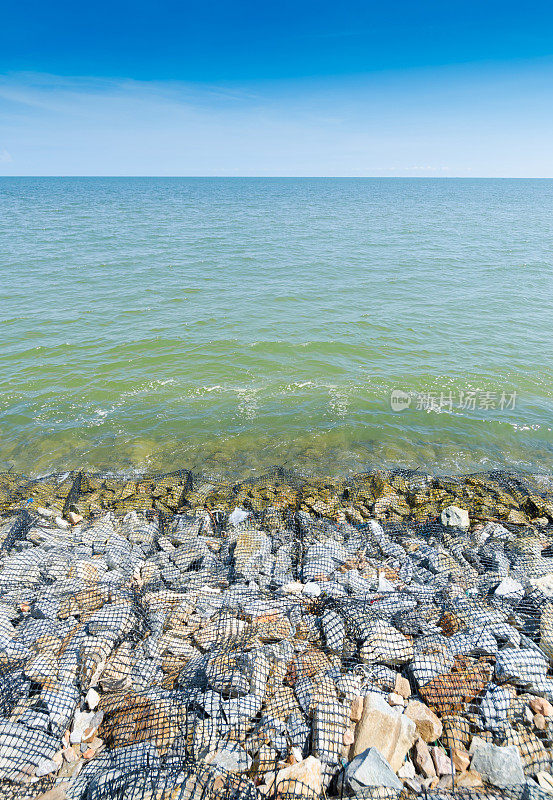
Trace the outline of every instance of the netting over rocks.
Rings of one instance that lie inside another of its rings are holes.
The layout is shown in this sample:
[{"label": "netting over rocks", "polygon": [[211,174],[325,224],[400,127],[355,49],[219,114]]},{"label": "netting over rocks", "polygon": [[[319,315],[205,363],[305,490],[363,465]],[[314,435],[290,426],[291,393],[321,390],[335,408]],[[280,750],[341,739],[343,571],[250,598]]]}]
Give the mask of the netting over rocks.
[{"label": "netting over rocks", "polygon": [[0,777],[2,797],[96,800],[259,800],[356,796],[396,800],[400,793],[434,799],[473,796],[544,800],[553,790],[553,504],[547,482],[500,475],[441,480],[406,472],[314,481],[277,470],[269,476],[238,484],[221,484],[183,472],[133,481],[80,474],[30,480],[1,475],[2,519],[0,530]]}]

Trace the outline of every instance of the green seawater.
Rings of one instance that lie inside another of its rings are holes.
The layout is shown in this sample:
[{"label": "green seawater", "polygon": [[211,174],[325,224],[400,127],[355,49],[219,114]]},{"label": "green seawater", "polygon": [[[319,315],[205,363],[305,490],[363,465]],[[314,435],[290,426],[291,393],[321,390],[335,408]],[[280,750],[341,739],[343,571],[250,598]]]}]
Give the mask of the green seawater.
[{"label": "green seawater", "polygon": [[[445,473],[506,468],[550,473],[553,448],[553,180],[0,178],[0,467],[35,474],[62,469],[168,470],[179,467],[243,474],[259,473],[272,463],[324,474],[398,465]],[[392,410],[391,391],[404,390],[409,407]]]}]

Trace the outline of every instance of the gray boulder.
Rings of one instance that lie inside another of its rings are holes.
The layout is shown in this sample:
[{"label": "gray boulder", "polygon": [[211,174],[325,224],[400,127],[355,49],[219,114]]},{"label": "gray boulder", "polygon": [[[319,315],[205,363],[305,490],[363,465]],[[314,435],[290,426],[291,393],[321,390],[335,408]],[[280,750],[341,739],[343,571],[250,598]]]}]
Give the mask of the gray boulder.
[{"label": "gray boulder", "polygon": [[389,764],[375,747],[370,747],[355,757],[345,768],[345,773],[338,778],[339,790],[343,789],[341,784],[344,777],[347,788],[356,793],[367,787],[387,787],[400,792],[403,788],[403,784],[393,771]]},{"label": "gray boulder", "polygon": [[471,763],[471,769],[479,772],[484,780],[499,788],[506,788],[526,783],[519,750],[516,746],[498,746],[488,743],[477,745]]}]

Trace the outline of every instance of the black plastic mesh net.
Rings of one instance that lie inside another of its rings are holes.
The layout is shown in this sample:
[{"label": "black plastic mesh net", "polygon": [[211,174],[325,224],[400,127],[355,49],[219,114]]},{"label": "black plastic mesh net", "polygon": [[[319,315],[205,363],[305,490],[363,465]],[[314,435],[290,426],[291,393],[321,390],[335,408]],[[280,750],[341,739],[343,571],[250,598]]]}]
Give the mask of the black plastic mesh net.
[{"label": "black plastic mesh net", "polygon": [[390,473],[315,481],[280,470],[252,481],[223,483],[184,471],[132,481],[80,473],[33,480],[0,475],[0,796],[82,800],[182,800],[347,797],[393,798],[418,795],[435,800],[469,795],[544,800],[552,792],[553,716],[553,506],[548,481],[496,474],[439,480],[415,473]]}]

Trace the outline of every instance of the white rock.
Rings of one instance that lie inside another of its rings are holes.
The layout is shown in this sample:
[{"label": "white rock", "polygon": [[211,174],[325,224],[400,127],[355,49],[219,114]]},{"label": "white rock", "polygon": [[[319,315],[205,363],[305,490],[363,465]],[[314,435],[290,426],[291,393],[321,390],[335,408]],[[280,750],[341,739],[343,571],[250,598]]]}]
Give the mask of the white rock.
[{"label": "white rock", "polygon": [[308,582],[303,585],[303,594],[309,597],[315,597],[320,596],[322,590],[319,584],[315,582]]},{"label": "white rock", "polygon": [[90,688],[87,693],[85,698],[88,706],[90,710],[94,710],[98,705],[100,699],[100,695],[98,693],[94,688]]},{"label": "white rock", "polygon": [[236,507],[233,511],[229,516],[228,521],[232,526],[236,526],[243,522],[250,516],[250,512],[248,512],[240,508]]},{"label": "white rock", "polygon": [[406,761],[400,768],[397,773],[398,777],[405,779],[410,779],[415,778],[416,772],[414,766],[410,761]]},{"label": "white rock", "polygon": [[378,576],[378,584],[377,591],[381,593],[394,592],[396,591],[396,587],[387,579],[382,571],[379,571]]},{"label": "white rock", "polygon": [[469,528],[470,522],[468,511],[455,506],[448,506],[441,512],[441,523],[446,527],[452,527],[464,529]]},{"label": "white rock", "polygon": [[59,769],[59,765],[52,759],[43,759],[36,765],[35,776],[38,777],[42,777],[57,771]]},{"label": "white rock", "polygon": [[544,594],[548,597],[553,598],[553,573],[549,573],[539,578],[533,579],[529,579],[532,586],[540,590]]},{"label": "white rock", "polygon": [[521,600],[525,593],[524,586],[519,582],[507,577],[505,577],[495,589],[494,594],[499,597],[516,600]]},{"label": "white rock", "polygon": [[50,518],[56,516],[56,512],[52,509],[40,507],[37,508],[37,513],[41,516],[46,518]]}]

